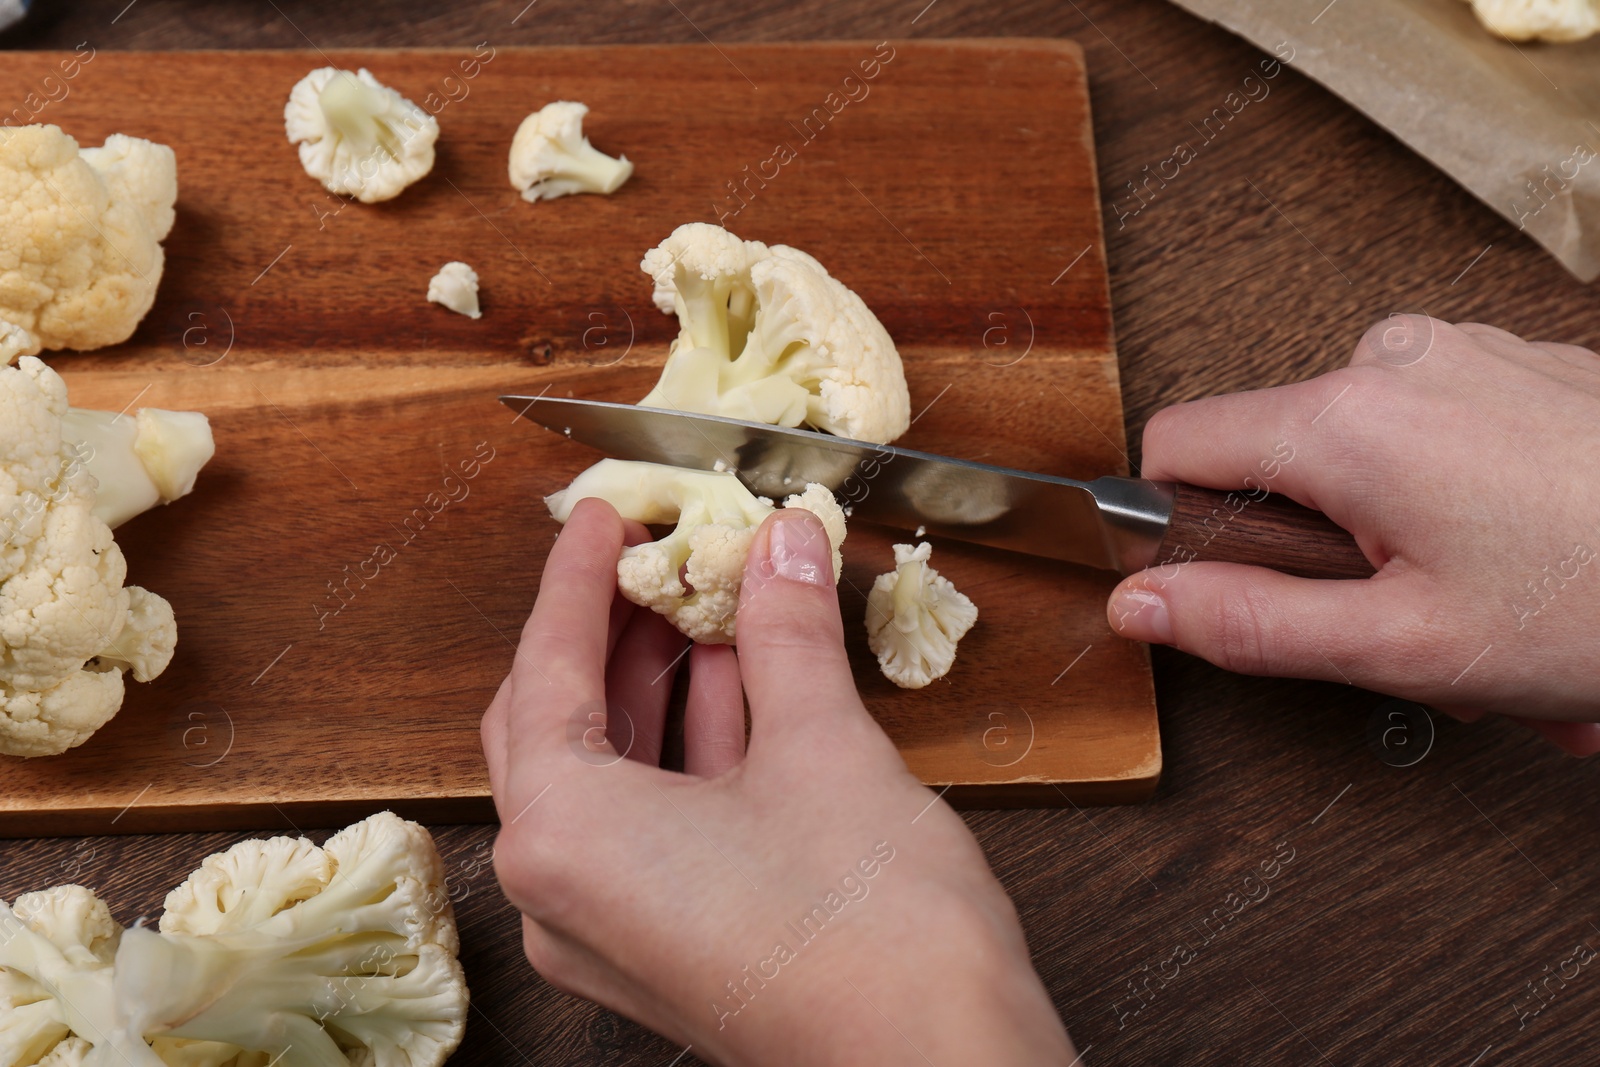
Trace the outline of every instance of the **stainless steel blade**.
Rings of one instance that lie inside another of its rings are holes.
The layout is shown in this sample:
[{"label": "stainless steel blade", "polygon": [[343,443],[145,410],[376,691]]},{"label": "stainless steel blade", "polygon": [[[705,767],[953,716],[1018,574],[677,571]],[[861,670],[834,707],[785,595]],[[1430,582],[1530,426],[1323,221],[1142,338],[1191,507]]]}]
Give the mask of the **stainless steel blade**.
[{"label": "stainless steel blade", "polygon": [[1174,496],[1170,484],[1107,476],[1089,482],[1020,471],[895,447],[856,441],[816,432],[616,403],[555,397],[501,396],[502,402],[528,419],[614,457],[708,470],[732,469],[753,492],[778,500],[815,481],[832,488],[856,518],[907,530],[925,527],[927,532],[994,547],[1130,573],[1150,564],[1165,532]]}]

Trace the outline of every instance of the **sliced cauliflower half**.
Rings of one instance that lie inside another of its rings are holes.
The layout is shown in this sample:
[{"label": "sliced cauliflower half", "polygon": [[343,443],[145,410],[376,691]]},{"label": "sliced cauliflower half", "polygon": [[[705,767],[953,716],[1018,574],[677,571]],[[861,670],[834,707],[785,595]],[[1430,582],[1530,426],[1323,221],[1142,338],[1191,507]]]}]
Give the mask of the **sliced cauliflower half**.
[{"label": "sliced cauliflower half", "polygon": [[[707,472],[648,463],[604,459],[582,473],[565,489],[545,498],[552,515],[558,522],[566,522],[578,500],[593,496],[610,502],[624,518],[647,524],[675,524],[674,531],[661,540],[623,549],[618,564],[618,587],[628,600],[662,614],[685,635],[702,644],[734,643],[736,636],[736,615],[746,560],[756,528],[774,510],[770,501],[753,495],[732,472]],[[840,548],[846,534],[844,513],[827,487],[814,483],[785,500],[784,506],[808,509],[824,524],[832,547],[835,579],[843,566]]]},{"label": "sliced cauliflower half", "polygon": [[16,367],[0,368],[0,754],[27,756],[55,755],[84,742],[117,712],[124,696],[123,672],[130,669],[139,682],[155,678],[168,666],[177,642],[173,610],[163,598],[137,587],[124,587],[127,566],[105,520],[97,514],[96,478],[109,490],[114,473],[131,463],[108,446],[97,451],[71,434],[66,385],[59,376],[35,357],[24,357]]},{"label": "sliced cauliflower half", "polygon": [[79,149],[78,143],[55,125],[33,125],[9,130],[0,143],[0,318],[25,334],[20,343],[0,329],[0,353],[9,359],[47,349],[94,349],[128,340],[153,303],[165,264],[161,242],[172,229],[177,192],[176,159],[170,147],[119,134],[109,137],[103,147]]},{"label": "sliced cauliflower half", "polygon": [[977,621],[978,609],[969,598],[955,589],[951,582],[928,565],[932,546],[925,541],[915,546],[900,543],[894,546],[896,569],[877,577],[868,596],[866,620],[870,649],[877,655],[882,673],[901,688],[921,688],[948,673],[954,663],[957,643]]},{"label": "sliced cauliflower half", "polygon": [[1600,31],[1600,0],[1469,0],[1480,21],[1494,33],[1509,40],[1520,41],[1538,39],[1551,42],[1569,42],[1583,40]]},{"label": "sliced cauliflower half", "polygon": [[427,299],[457,313],[473,319],[478,319],[482,316],[479,301],[479,276],[468,264],[456,260],[445,264],[430,280],[427,293]]},{"label": "sliced cauliflower half", "polygon": [[508,170],[511,183],[527,201],[547,200],[576,193],[611,194],[623,185],[633,173],[634,166],[625,156],[614,158],[592,147],[582,130],[583,120],[589,110],[585,104],[569,101],[556,101],[527,116],[518,127],[510,149]]},{"label": "sliced cauliflower half", "polygon": [[796,249],[741,240],[721,228],[703,223],[685,224],[644,257],[641,268],[653,278],[653,299],[659,307],[670,296],[681,327],[657,385],[639,404],[789,426],[806,426],[858,440],[885,444],[904,433],[910,422],[910,401],[900,357],[886,330],[857,294],[829,274],[813,257]]},{"label": "sliced cauliflower half", "polygon": [[303,168],[329,191],[370,204],[391,199],[432,171],[439,129],[436,118],[382,83],[364,68],[354,72],[325,66],[312,71],[294,86],[285,108],[285,129],[290,142],[297,145]]},{"label": "sliced cauliflower half", "polygon": [[262,1067],[275,1063],[325,1067],[440,1067],[460,1043],[469,1006],[455,922],[437,850],[425,829],[385,811],[335,834],[321,848],[300,837],[245,841],[213,856],[168,896],[159,927],[118,928],[104,903],[83,887],[65,886],[19,897],[10,909],[0,902],[0,1065],[124,1067]]}]

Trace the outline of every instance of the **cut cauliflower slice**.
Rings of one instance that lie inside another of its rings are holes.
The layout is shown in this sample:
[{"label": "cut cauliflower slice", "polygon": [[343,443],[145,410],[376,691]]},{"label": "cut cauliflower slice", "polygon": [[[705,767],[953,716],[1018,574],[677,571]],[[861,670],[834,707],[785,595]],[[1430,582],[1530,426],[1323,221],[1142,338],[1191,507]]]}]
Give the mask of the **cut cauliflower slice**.
[{"label": "cut cauliflower slice", "polygon": [[428,283],[427,299],[443,306],[450,310],[476,320],[481,317],[479,298],[479,279],[477,273],[467,264],[457,260],[445,264]]},{"label": "cut cauliflower slice", "polygon": [[613,158],[592,147],[582,131],[582,122],[589,109],[584,104],[570,101],[556,101],[527,116],[519,126],[510,149],[508,170],[511,183],[527,201],[547,200],[575,193],[612,194],[625,183],[633,172],[634,166],[625,156]]},{"label": "cut cauliflower slice", "polygon": [[123,670],[132,670],[137,681],[154,679],[169,665],[177,636],[172,609],[164,599],[137,587],[124,587],[127,566],[106,522],[96,514],[96,478],[110,491],[115,450],[107,446],[86,460],[86,445],[70,436],[66,385],[59,376],[35,357],[24,357],[16,367],[0,368],[0,753],[21,756],[53,755],[82,743],[115,714],[123,702]]},{"label": "cut cauliflower slice", "polygon": [[1495,34],[1513,41],[1539,39],[1551,42],[1571,42],[1585,39],[1600,31],[1600,0],[1469,0],[1480,21]]},{"label": "cut cauliflower slice", "polygon": [[659,382],[639,404],[788,426],[804,425],[858,440],[885,444],[904,433],[910,422],[910,403],[901,360],[888,333],[859,296],[828,273],[813,257],[796,249],[741,240],[720,227],[692,222],[681,227],[645,256],[640,267],[653,278],[653,299],[659,307],[670,292],[681,329],[673,342]]},{"label": "cut cauliflower slice", "polygon": [[20,343],[0,329],[0,363],[47,349],[94,349],[128,340],[152,305],[165,264],[160,243],[172,229],[177,192],[176,159],[170,147],[119,134],[109,137],[103,147],[79,149],[78,143],[55,125],[33,125],[9,130],[0,144],[0,292],[0,317],[25,335]]},{"label": "cut cauliflower slice", "polygon": [[[567,488],[545,498],[553,518],[564,523],[579,500],[591,496],[609,501],[623,517],[647,524],[676,523],[674,531],[659,541],[624,548],[618,562],[618,588],[628,600],[662,614],[685,635],[702,644],[735,643],[736,617],[746,559],[757,527],[775,510],[770,501],[753,495],[732,472],[706,472],[656,464],[605,459],[580,474]],[[815,482],[785,500],[784,506],[808,509],[824,524],[832,547],[835,579],[843,566],[840,548],[846,534],[844,514],[830,490]]]},{"label": "cut cauliflower slice", "polygon": [[439,134],[438,120],[363,69],[353,72],[325,66],[312,71],[294,86],[284,110],[287,139],[297,146],[303,168],[329,191],[368,203],[387,201],[431,172],[435,159],[435,143]]},{"label": "cut cauliflower slice", "polygon": [[976,622],[979,611],[972,601],[929,565],[931,544],[924,542],[915,546],[900,543],[894,546],[896,570],[878,576],[868,596],[866,618],[870,649],[877,655],[882,673],[901,688],[920,688],[948,673],[954,663],[957,644]]},{"label": "cut cauliflower slice", "polygon": [[19,897],[12,909],[0,902],[0,1064],[115,1067],[266,1067],[270,1064],[328,1067],[440,1067],[461,1041],[468,1005],[455,922],[438,853],[425,829],[385,811],[335,834],[320,848],[305,839],[248,840],[210,858],[169,896],[159,927],[118,928],[105,905],[86,889],[71,885]]}]

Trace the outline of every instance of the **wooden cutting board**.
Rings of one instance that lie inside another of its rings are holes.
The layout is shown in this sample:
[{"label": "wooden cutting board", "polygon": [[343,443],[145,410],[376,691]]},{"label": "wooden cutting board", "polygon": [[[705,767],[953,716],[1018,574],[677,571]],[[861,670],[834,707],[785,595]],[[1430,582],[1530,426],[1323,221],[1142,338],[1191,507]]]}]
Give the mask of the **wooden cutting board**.
[{"label": "wooden cutting board", "polygon": [[[903,445],[1080,478],[1127,470],[1083,57],[1070,41],[996,41],[401,51],[95,54],[63,79],[65,55],[8,54],[0,99],[28,100],[86,145],[120,130],[174,146],[182,188],[158,302],[132,341],[111,351],[51,356],[79,406],[197,408],[210,413],[219,451],[191,497],[120,529],[130,579],[169,598],[181,626],[177,659],[156,683],[132,685],[122,713],[85,745],[60,758],[0,761],[0,833],[12,835],[335,825],[385,806],[428,821],[492,819],[478,737],[479,717],[506,671],[556,529],[540,501],[599,456],[513,417],[494,398],[515,391],[634,402],[654,381],[676,324],[653,308],[640,256],[683,221],[720,221],[740,236],[802,247],[863,296],[898,342],[918,418]],[[936,544],[935,562],[982,610],[950,676],[919,692],[887,684],[865,645],[863,593],[905,535],[859,523],[850,530],[841,599],[858,680],[867,703],[919,776],[965,806],[1129,802],[1149,796],[1162,766],[1147,650],[1110,634],[1103,605],[1114,575],[950,542]],[[324,63],[366,68],[437,115],[442,131],[433,174],[386,205],[344,203],[304,175],[282,129],[282,102],[299,76]],[[525,204],[506,180],[508,142],[524,114],[558,97],[587,102],[593,143],[638,165],[619,194]],[[429,276],[455,258],[482,275],[484,318],[473,322],[424,301]]]}]

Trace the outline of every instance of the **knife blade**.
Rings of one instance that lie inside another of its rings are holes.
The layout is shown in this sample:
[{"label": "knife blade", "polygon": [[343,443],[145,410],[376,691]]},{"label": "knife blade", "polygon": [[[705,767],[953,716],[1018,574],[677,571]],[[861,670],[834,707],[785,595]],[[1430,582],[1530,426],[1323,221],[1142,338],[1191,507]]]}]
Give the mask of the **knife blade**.
[{"label": "knife blade", "polygon": [[499,399],[522,417],[614,457],[706,470],[731,470],[756,494],[778,500],[816,481],[832,488],[856,519],[1079,564],[1131,574],[1159,562],[1222,559],[1259,563],[1309,577],[1362,577],[1373,571],[1348,534],[1315,512],[1271,495],[1228,494],[1181,485],[1112,475],[1086,481],[1030,472],[815,432],[713,416],[584,399],[506,395]]}]

